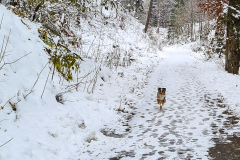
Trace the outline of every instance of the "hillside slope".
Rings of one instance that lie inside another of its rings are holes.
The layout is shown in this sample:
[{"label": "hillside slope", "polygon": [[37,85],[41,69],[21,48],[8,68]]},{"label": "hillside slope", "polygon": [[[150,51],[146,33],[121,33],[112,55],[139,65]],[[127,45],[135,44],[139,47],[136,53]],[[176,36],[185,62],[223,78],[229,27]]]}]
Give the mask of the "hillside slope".
[{"label": "hillside slope", "polygon": [[[33,23],[26,19],[18,17],[1,5],[0,6],[0,17],[3,17],[0,31],[1,55],[3,58],[0,64],[2,68],[0,71],[0,143],[0,160],[17,160],[22,159],[26,160],[39,159],[78,159],[82,149],[96,144],[98,140],[108,138],[103,134],[112,127],[115,133],[120,133],[129,128],[125,124],[132,115],[132,107],[142,95],[141,90],[147,82],[148,75],[165,55],[160,56],[155,48],[151,46],[151,41],[142,32],[143,26],[131,17],[126,17],[125,29],[121,29],[118,25],[115,28],[113,23],[118,24],[117,19],[109,21],[109,25],[104,25],[100,22],[92,20],[90,25],[87,19],[81,21],[83,28],[79,29],[76,35],[80,35],[83,43],[83,48],[76,53],[81,55],[84,61],[80,62],[80,68],[79,79],[75,77],[72,82],[65,81],[55,72],[52,76],[53,70],[50,70],[52,66],[49,62],[49,57],[44,50],[49,47],[38,37],[39,24]],[[106,62],[102,63],[101,61],[96,62],[94,58],[96,51],[103,54],[119,52],[122,57],[120,61],[121,65],[115,66],[114,65],[108,66]],[[58,103],[55,96],[63,92],[62,103]],[[132,60],[124,60],[126,53],[130,54]],[[78,88],[70,87],[75,85],[78,84]],[[118,44],[117,50],[113,47]],[[10,32],[8,44],[7,39]],[[5,49],[5,56],[2,56]],[[97,31],[101,29],[101,34]]]}]

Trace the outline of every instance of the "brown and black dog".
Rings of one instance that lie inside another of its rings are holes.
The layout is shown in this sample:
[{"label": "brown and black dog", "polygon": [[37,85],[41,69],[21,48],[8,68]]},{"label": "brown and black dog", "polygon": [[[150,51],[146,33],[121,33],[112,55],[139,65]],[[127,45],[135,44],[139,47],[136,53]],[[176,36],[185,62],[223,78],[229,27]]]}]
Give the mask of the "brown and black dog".
[{"label": "brown and black dog", "polygon": [[162,110],[162,106],[163,106],[165,102],[166,104],[166,88],[158,88],[157,99],[157,103],[160,104],[160,110]]}]

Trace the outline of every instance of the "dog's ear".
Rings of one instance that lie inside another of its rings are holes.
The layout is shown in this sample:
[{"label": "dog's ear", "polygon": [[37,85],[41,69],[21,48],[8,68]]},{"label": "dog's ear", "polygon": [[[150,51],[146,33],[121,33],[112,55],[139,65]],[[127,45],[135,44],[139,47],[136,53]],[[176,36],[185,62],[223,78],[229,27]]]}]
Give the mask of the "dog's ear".
[{"label": "dog's ear", "polygon": [[163,91],[166,92],[166,88],[163,88]]},{"label": "dog's ear", "polygon": [[158,88],[158,92],[162,91],[161,90],[161,88]]}]

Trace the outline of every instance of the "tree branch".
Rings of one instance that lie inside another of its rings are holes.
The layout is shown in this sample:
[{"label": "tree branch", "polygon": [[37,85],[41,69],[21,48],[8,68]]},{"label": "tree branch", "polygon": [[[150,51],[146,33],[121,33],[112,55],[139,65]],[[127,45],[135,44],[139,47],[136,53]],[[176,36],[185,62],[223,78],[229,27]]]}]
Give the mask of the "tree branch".
[{"label": "tree branch", "polygon": [[0,31],[1,29],[2,22],[3,20],[4,14],[3,13],[0,25]]},{"label": "tree branch", "polygon": [[39,78],[43,70],[44,70],[48,63],[47,63],[40,72],[37,78],[37,79],[34,84],[31,90],[28,94],[24,96],[24,99],[26,99],[28,95],[30,95],[32,93],[35,86],[38,81]]},{"label": "tree branch", "polygon": [[46,85],[48,81],[49,76],[51,72],[52,67],[51,67],[47,77],[43,91],[41,97],[42,99],[46,86]]},{"label": "tree branch", "polygon": [[2,147],[11,141],[13,138],[12,138],[0,146],[0,149]]},{"label": "tree branch", "polygon": [[[8,45],[10,35],[11,31],[10,29],[9,33],[5,47],[4,46],[5,37],[4,35],[3,43],[1,48],[0,57],[0,65],[1,63],[4,59],[6,51],[6,49]],[[3,50],[3,48],[4,48],[4,49]]]},{"label": "tree branch", "polygon": [[26,54],[25,55],[12,62],[5,63],[0,67],[0,71],[5,65],[9,65],[15,63],[21,59],[25,57],[31,53],[33,52],[30,52]]}]

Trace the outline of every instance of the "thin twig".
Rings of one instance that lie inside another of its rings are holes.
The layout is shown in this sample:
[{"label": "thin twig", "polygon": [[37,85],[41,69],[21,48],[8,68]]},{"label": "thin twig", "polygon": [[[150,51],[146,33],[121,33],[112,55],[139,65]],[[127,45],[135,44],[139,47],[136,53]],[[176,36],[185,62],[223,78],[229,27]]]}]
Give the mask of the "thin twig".
[{"label": "thin twig", "polygon": [[47,77],[47,80],[46,80],[44,88],[42,93],[41,98],[42,99],[46,86],[46,85],[48,81],[49,76],[51,72],[52,67],[51,67]]},{"label": "thin twig", "polygon": [[70,85],[65,88],[66,89],[68,90],[65,91],[58,94],[64,94],[70,92],[71,92],[71,91],[76,89],[77,91],[78,86],[82,83],[84,82],[82,82],[85,78],[89,78],[88,77],[92,72],[96,70],[97,69],[94,69],[90,71],[89,69],[89,72],[87,74],[82,77],[81,76],[81,81],[75,84]]},{"label": "thin twig", "polygon": [[25,100],[27,96],[32,93],[35,86],[38,81],[39,78],[42,72],[46,67],[48,64],[49,63],[47,63],[40,72],[37,78],[37,79],[34,84],[31,90],[28,94],[24,96],[24,98]]},{"label": "thin twig", "polygon": [[96,38],[96,36],[89,47],[88,51],[86,52],[89,53],[90,52],[90,48],[91,49],[94,42]]},{"label": "thin twig", "polygon": [[[86,78],[94,71],[96,70],[94,69],[90,71],[87,73],[87,74],[82,77],[81,76],[81,81],[75,84],[73,84],[69,86],[68,86],[64,89],[68,89],[69,87],[69,90],[72,90],[76,88],[76,86],[77,88],[79,84],[83,82],[82,81]],[[80,78],[79,77],[79,79],[80,79]]]},{"label": "thin twig", "polygon": [[3,13],[0,25],[0,31],[1,29],[2,22],[3,20],[4,14]]},{"label": "thin twig", "polygon": [[[52,76],[52,81],[54,76],[56,65],[54,65]],[[56,56],[56,55],[55,54],[55,56]]]},{"label": "thin twig", "polygon": [[81,61],[85,61],[78,55],[79,54],[73,53],[73,55],[77,56]]},{"label": "thin twig", "polygon": [[1,65],[1,61],[2,61],[4,57],[2,56],[4,45],[5,40],[5,36],[4,36],[1,48],[0,55],[0,63]]},{"label": "thin twig", "polygon": [[0,67],[0,71],[5,65],[9,65],[15,63],[21,59],[25,57],[31,53],[33,52],[30,52],[26,54],[25,55],[12,62],[5,63]]},{"label": "thin twig", "polygon": [[15,95],[7,101],[3,106],[4,108],[5,106],[5,105],[11,101],[15,96],[16,98],[16,95]]},{"label": "thin twig", "polygon": [[9,119],[2,119],[0,122],[7,120]]},{"label": "thin twig", "polygon": [[13,138],[12,138],[0,146],[0,149],[2,147],[11,141]]},{"label": "thin twig", "polygon": [[58,43],[57,45],[58,45],[64,48],[69,52],[71,53],[71,50],[67,47],[62,44]]},{"label": "thin twig", "polygon": [[[10,35],[11,31],[10,29],[9,33],[5,47],[4,46],[3,48],[4,43],[4,39],[3,42],[2,46],[0,56],[1,54],[0,65],[1,63],[4,58],[6,51],[6,49],[8,45]],[[4,48],[4,50],[2,49]],[[1,66],[1,68],[2,68],[2,67]]]},{"label": "thin twig", "polygon": [[3,55],[3,58],[6,52],[6,49],[8,45],[9,39],[11,33],[11,29],[10,29],[9,33],[6,44],[4,49],[2,57]]},{"label": "thin twig", "polygon": [[[95,69],[95,74],[92,79],[91,79],[89,84],[87,88],[87,92],[90,93],[93,93],[93,91],[95,87],[95,85],[97,81],[97,76],[100,71],[100,68],[102,67],[97,67],[99,68],[95,67],[94,71]],[[92,83],[92,85],[91,92],[89,91],[91,86]]]}]

